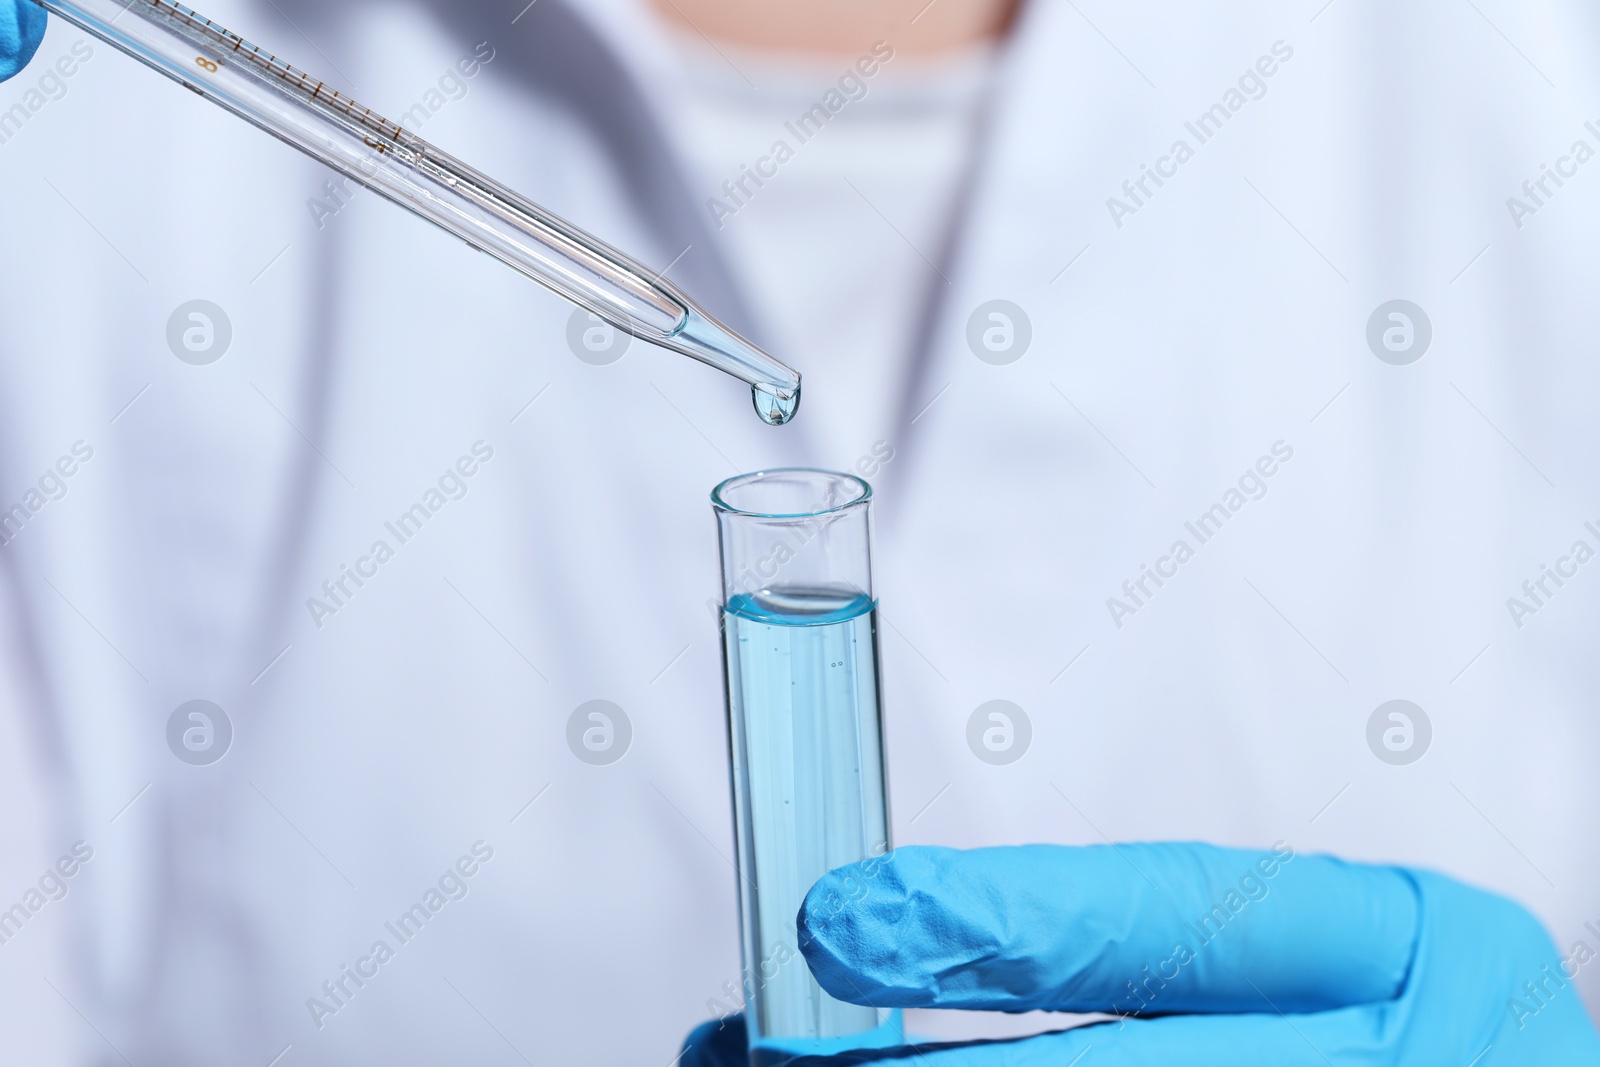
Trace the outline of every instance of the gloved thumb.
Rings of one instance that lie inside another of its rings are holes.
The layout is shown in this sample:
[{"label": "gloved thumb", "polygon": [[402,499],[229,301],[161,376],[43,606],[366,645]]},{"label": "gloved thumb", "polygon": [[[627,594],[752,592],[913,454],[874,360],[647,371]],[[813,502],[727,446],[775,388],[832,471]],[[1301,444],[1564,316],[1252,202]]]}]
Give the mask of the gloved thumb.
[{"label": "gloved thumb", "polygon": [[9,79],[25,66],[32,59],[43,39],[47,16],[45,10],[30,0],[0,0],[0,82]]},{"label": "gloved thumb", "polygon": [[1416,887],[1403,872],[1296,854],[1287,846],[1259,853],[1177,843],[1076,847],[1036,845],[968,850],[913,845],[831,872],[811,887],[797,918],[800,948],[821,987],[839,999],[883,1007],[1140,1012],[1153,1000],[1161,1011],[1229,1012],[1259,1010],[1265,996],[1282,1011],[1320,1011],[1387,1000],[1398,993],[1411,965],[1419,924]]}]

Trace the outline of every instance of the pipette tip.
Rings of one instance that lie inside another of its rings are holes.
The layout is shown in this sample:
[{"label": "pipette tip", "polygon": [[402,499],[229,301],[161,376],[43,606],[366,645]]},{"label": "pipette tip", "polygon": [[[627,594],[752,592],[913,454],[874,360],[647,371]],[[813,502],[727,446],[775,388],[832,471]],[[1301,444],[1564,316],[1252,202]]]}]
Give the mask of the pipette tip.
[{"label": "pipette tip", "polygon": [[673,334],[656,342],[666,347],[692,357],[738,378],[751,386],[754,407],[760,417],[769,425],[780,426],[790,421],[798,409],[801,391],[801,379],[798,372],[778,361],[683,298],[685,309],[684,320]]}]

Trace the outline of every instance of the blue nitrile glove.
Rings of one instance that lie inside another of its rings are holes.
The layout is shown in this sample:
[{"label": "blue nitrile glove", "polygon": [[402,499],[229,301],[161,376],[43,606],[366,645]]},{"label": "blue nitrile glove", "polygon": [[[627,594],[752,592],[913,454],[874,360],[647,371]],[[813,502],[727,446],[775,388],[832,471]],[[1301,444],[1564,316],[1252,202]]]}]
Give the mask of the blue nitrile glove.
[{"label": "blue nitrile glove", "polygon": [[47,16],[45,10],[29,0],[0,0],[0,82],[9,79],[25,66],[37,51],[44,35]]},{"label": "blue nitrile glove", "polygon": [[[893,1062],[918,1067],[1066,1067],[1109,1067],[1199,1065],[1532,1067],[1600,1064],[1600,1042],[1570,978],[1595,948],[1563,960],[1538,922],[1519,905],[1435,874],[1296,855],[1287,845],[1261,854],[1189,843],[1083,847],[1039,845],[966,851],[914,846],[827,874],[809,891],[798,918],[803,952],[820,984],[837,998],[879,1006],[1027,1011],[1037,1009],[1118,1014],[1117,1020],[1015,1040],[932,1044],[794,1063]],[[743,1067],[741,1020],[695,1030],[679,1067]]]}]

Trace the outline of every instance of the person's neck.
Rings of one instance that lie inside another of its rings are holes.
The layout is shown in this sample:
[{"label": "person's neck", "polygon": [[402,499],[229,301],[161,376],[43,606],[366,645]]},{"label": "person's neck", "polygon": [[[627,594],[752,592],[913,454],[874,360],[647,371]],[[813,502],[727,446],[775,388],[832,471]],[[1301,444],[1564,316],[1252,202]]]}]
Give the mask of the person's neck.
[{"label": "person's neck", "polygon": [[1006,32],[1021,0],[867,0],[649,0],[665,18],[710,39],[757,49],[848,56],[868,51],[876,41],[886,41],[900,54],[932,56],[999,38]]}]

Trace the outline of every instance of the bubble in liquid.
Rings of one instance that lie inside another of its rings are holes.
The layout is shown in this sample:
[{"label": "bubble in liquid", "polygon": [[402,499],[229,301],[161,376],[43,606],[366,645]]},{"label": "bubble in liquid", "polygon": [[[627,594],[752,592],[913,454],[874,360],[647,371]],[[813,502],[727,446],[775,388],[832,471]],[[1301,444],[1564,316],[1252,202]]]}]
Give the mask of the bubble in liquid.
[{"label": "bubble in liquid", "polygon": [[796,412],[800,402],[800,387],[797,383],[788,398],[784,398],[772,389],[763,385],[755,385],[752,389],[753,404],[758,414],[768,425],[779,426],[789,422]]}]

